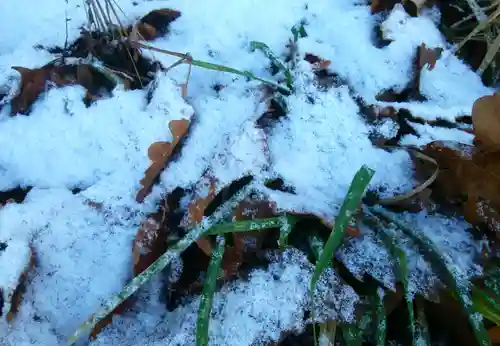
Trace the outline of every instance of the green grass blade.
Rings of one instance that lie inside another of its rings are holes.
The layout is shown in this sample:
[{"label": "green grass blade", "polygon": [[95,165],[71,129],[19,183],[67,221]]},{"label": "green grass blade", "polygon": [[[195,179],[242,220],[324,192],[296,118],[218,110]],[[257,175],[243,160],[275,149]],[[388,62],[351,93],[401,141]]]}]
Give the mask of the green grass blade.
[{"label": "green grass blade", "polygon": [[284,248],[288,246],[288,237],[295,225],[299,218],[296,216],[291,215],[287,215],[288,217],[285,223],[284,221],[280,229],[279,237],[278,241],[278,245],[280,248]]},{"label": "green grass blade", "polygon": [[342,242],[345,234],[346,228],[353,215],[356,211],[362,199],[364,193],[370,181],[374,174],[374,171],[364,166],[355,174],[339,213],[335,221],[334,230],[331,232],[323,251],[319,259],[316,264],[315,269],[310,282],[310,293],[314,292],[316,284],[323,270],[329,265],[336,250]]},{"label": "green grass blade", "polygon": [[320,342],[320,344],[332,345],[335,345],[335,339],[336,335],[337,325],[336,321],[332,320],[320,324],[320,340],[323,340],[327,342],[323,343]]},{"label": "green grass blade", "polygon": [[[325,323],[320,323],[320,339],[323,337],[327,338],[332,346],[334,342],[336,332],[336,321],[328,321]],[[314,255],[315,261],[318,261],[321,256],[324,247],[324,243],[321,238],[315,235],[313,235],[308,237],[308,242],[311,249]],[[312,317],[313,327],[313,333],[315,346],[318,346],[316,333],[315,312],[313,308],[311,312]],[[332,332],[330,325],[329,327],[329,322],[333,322],[335,325],[335,327]],[[332,267],[330,262],[327,267]],[[333,333],[333,338],[331,337]]]},{"label": "green grass blade", "polygon": [[371,321],[370,315],[371,311],[367,311],[363,316],[359,322],[355,324],[346,324],[342,325],[342,333],[346,346],[362,346],[363,340],[363,336],[364,332]]},{"label": "green grass blade", "polygon": [[222,235],[227,233],[240,232],[254,231],[273,228],[279,228],[288,221],[288,216],[280,216],[278,217],[265,218],[263,219],[247,220],[232,222],[216,225],[212,227],[206,231],[205,235]]},{"label": "green grass blade", "polygon": [[387,330],[386,314],[384,305],[383,294],[376,293],[374,294],[375,302],[376,320],[377,324],[376,335],[376,346],[386,346],[386,328]]},{"label": "green grass blade", "polygon": [[418,296],[416,299],[417,313],[416,327],[415,332],[417,341],[413,345],[418,345],[427,346],[431,345],[431,340],[428,326],[427,321],[425,314],[423,305],[424,303],[422,297]]},{"label": "green grass blade", "polygon": [[250,46],[252,51],[259,50],[266,56],[277,69],[283,71],[286,79],[286,83],[287,87],[291,89],[293,81],[291,72],[289,68],[284,64],[282,60],[275,55],[272,51],[265,43],[256,41],[251,41]]},{"label": "green grass blade", "polygon": [[212,253],[211,259],[209,264],[202,294],[200,298],[200,305],[198,313],[196,335],[196,346],[204,346],[208,345],[208,334],[209,330],[210,314],[212,307],[213,296],[216,288],[216,284],[220,269],[221,262],[224,254],[225,244],[223,236],[218,238],[216,247]]},{"label": "green grass blade", "polygon": [[250,72],[246,71],[242,71],[234,68],[198,60],[191,60],[192,65],[203,68],[218,71],[230,73],[240,75],[252,79],[260,81],[264,83],[272,86],[278,89],[284,93],[288,95],[292,92],[290,89],[273,81],[262,78],[256,76]]},{"label": "green grass blade", "polygon": [[294,25],[291,30],[292,33],[294,38],[294,42],[297,42],[299,38],[303,38],[308,36],[303,23],[299,23],[299,24]]},{"label": "green grass blade", "polygon": [[383,242],[390,256],[395,264],[394,270],[397,281],[403,283],[404,297],[407,306],[409,321],[409,326],[413,341],[413,344],[416,344],[415,333],[415,322],[413,302],[413,297],[409,291],[409,273],[406,253],[396,244],[395,238],[388,234],[385,228],[377,218],[366,215],[364,221],[377,231],[377,234]]},{"label": "green grass blade", "polygon": [[464,311],[467,315],[471,326],[480,345],[485,346],[487,345],[492,346],[487,332],[481,320],[477,318],[476,312],[471,302],[471,295],[469,291],[469,287],[463,283],[459,284],[450,265],[450,261],[445,256],[428,237],[421,232],[415,232],[403,223],[395,219],[392,214],[380,208],[372,207],[370,209],[372,213],[390,224],[392,224],[402,231],[420,247],[434,264],[440,267],[445,276],[443,281],[454,293],[460,302]]},{"label": "green grass blade", "polygon": [[[484,317],[497,325],[500,325],[500,302],[491,297],[484,291],[478,286],[472,286],[472,300],[474,309],[483,315]],[[456,298],[456,295],[453,296]]]}]

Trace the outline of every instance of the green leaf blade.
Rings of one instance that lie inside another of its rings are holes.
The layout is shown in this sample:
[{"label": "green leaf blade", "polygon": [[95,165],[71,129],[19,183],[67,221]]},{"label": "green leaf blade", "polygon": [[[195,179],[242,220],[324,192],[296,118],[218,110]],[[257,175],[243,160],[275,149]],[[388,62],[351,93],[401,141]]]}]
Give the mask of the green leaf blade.
[{"label": "green leaf blade", "polygon": [[342,242],[345,234],[346,229],[351,218],[358,207],[365,191],[375,172],[364,165],[355,175],[353,179],[339,213],[335,221],[334,230],[331,232],[320,258],[317,262],[310,283],[310,293],[314,292],[316,284],[321,274],[328,266],[335,252]]},{"label": "green leaf blade", "polygon": [[200,305],[198,313],[196,333],[196,346],[204,346],[208,345],[208,338],[210,315],[212,307],[213,296],[215,291],[217,279],[219,274],[220,267],[224,253],[225,247],[225,243],[223,237],[217,241],[216,247],[212,252],[212,256],[209,264],[202,294],[200,298]]}]

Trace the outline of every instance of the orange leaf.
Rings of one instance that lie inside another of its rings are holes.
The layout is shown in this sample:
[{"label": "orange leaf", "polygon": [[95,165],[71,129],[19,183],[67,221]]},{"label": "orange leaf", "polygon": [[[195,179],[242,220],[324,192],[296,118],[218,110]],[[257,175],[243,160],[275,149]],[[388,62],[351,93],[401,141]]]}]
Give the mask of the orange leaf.
[{"label": "orange leaf", "polygon": [[156,142],[151,145],[148,150],[148,156],[152,162],[149,168],[145,172],[145,177],[139,182],[144,186],[138,192],[136,196],[136,202],[143,202],[147,195],[151,192],[153,185],[163,170],[175,147],[187,133],[190,125],[190,121],[185,119],[178,120],[174,120],[170,121],[169,126],[172,136],[172,143],[164,142]]},{"label": "orange leaf", "polygon": [[476,143],[481,148],[485,150],[500,150],[500,93],[488,96],[484,96],[475,101],[472,110],[472,119]]}]

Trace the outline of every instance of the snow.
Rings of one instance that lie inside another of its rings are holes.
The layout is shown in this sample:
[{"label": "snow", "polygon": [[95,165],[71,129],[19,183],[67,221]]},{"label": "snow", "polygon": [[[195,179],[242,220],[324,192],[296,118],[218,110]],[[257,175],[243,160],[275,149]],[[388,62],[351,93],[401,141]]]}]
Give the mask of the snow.
[{"label": "snow", "polygon": [[[221,185],[250,173],[259,181],[277,174],[297,190],[296,196],[261,188],[280,208],[316,213],[333,220],[355,172],[364,164],[377,171],[369,187],[391,196],[413,188],[411,160],[404,151],[387,152],[373,147],[368,137],[374,127],[367,125],[354,98],[360,96],[368,104],[407,109],[420,118],[453,120],[470,112],[474,100],[493,91],[482,84],[478,76],[452,54],[434,23],[435,11],[418,18],[411,18],[398,6],[382,23],[383,32],[393,41],[381,50],[372,44],[373,28],[381,20],[371,15],[369,6],[354,0],[276,0],[272,2],[207,0],[202,2],[173,0],[167,4],[183,13],[172,25],[170,34],[151,43],[154,47],[190,53],[194,58],[241,69],[272,80],[267,59],[260,51],[250,52],[250,41],[264,41],[278,57],[285,53],[292,26],[304,20],[308,36],[298,41],[300,57],[309,52],[333,62],[329,68],[349,84],[322,90],[315,87],[313,71],[307,62],[299,61],[293,73],[295,92],[287,98],[288,118],[279,122],[267,135],[253,125],[266,109],[266,94],[260,83],[240,76],[193,67],[186,101],[181,98],[179,84],[185,81],[187,67],[179,67],[157,77],[158,84],[150,104],[146,104],[146,91],[115,89],[112,98],[101,100],[86,109],[81,101],[85,90],[77,86],[50,90],[38,99],[30,116],[7,117],[8,107],[4,107],[0,116],[0,191],[19,186],[35,186],[22,204],[9,204],[0,210],[0,241],[9,240],[8,252],[20,245],[19,253],[0,252],[0,287],[11,287],[26,262],[26,246],[32,243],[38,262],[30,277],[21,308],[12,326],[0,322],[1,346],[60,345],[109,297],[120,290],[131,275],[131,246],[143,216],[152,211],[161,191],[197,183],[208,168]],[[304,328],[304,310],[309,304],[307,289],[312,269],[300,253],[288,253],[274,259],[268,270],[254,270],[249,279],[227,284],[215,296],[209,343],[220,345],[249,345],[266,340],[278,340],[282,331]],[[49,0],[38,3],[22,0],[3,3],[0,15],[0,85],[14,94],[19,76],[10,66],[39,67],[55,58],[34,45],[63,45],[66,38],[65,15],[68,19],[68,41],[75,39],[86,19],[80,0]],[[193,345],[199,297],[169,313],[156,299],[159,290],[152,281],[135,311],[117,319],[92,345]],[[436,242],[450,256],[458,272],[468,279],[481,270],[475,263],[476,243],[471,239],[465,222],[423,213],[401,216]],[[147,149],[152,142],[171,140],[168,122],[173,119],[190,119],[193,127],[180,158],[163,173],[160,183],[143,205],[135,203],[135,196],[148,164]],[[393,287],[392,262],[372,231],[363,228],[361,237],[349,240],[337,255],[356,276],[367,272],[388,287]],[[394,103],[376,101],[376,95],[387,89],[403,89],[409,81],[412,61],[419,44],[446,49],[433,70],[421,73],[421,92],[429,101]],[[331,269],[320,279],[317,300],[321,316],[351,321],[358,298],[349,286],[343,286]],[[437,280],[428,263],[406,243],[413,291],[425,290]],[[451,139],[470,144],[472,137],[464,131],[414,124],[420,138],[405,137],[406,144],[425,144],[436,139]],[[166,7],[165,1],[122,1],[118,2],[129,23],[153,9]],[[387,120],[376,129],[385,137],[395,133],[395,125]],[[176,58],[147,50],[146,54],[169,66]],[[218,93],[212,88],[216,83],[224,86]],[[90,206],[89,201],[102,203],[102,207]]]}]

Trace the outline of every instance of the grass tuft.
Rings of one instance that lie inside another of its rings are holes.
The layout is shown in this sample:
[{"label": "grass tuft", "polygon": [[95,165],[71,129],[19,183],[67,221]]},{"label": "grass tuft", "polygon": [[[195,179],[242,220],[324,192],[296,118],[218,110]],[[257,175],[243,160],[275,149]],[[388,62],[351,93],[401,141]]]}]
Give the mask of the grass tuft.
[{"label": "grass tuft", "polygon": [[446,255],[439,251],[435,244],[424,233],[412,231],[409,227],[394,218],[393,215],[380,208],[373,207],[369,209],[373,214],[386,222],[390,228],[392,226],[400,230],[414,242],[418,245],[421,250],[428,256],[432,263],[439,267],[444,274],[443,281],[452,291],[460,302],[464,311],[467,315],[468,319],[476,338],[480,345],[485,346],[491,346],[491,342],[482,322],[481,315],[475,311],[473,306],[469,287],[458,276]]}]

